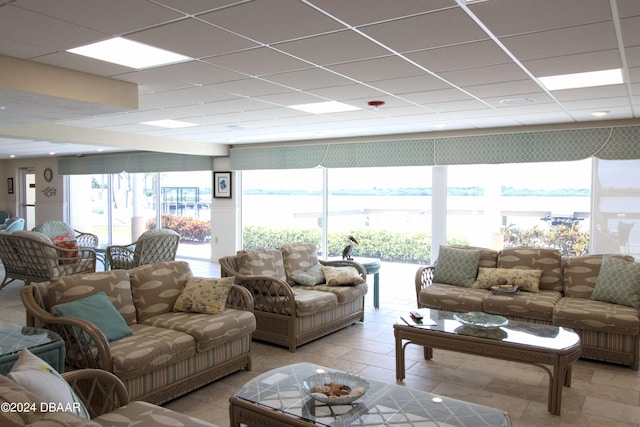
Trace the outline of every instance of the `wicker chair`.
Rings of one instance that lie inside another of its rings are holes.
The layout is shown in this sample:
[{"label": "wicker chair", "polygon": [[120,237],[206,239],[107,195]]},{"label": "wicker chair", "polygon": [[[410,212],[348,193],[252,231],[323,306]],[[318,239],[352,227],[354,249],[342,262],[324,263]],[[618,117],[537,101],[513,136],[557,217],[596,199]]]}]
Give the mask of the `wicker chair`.
[{"label": "wicker chair", "polygon": [[79,247],[86,248],[96,248],[98,245],[98,236],[94,234],[76,230],[69,225],[61,221],[46,221],[41,224],[33,228],[33,230],[41,233],[52,239],[53,239],[59,236],[64,236],[68,235],[71,236],[71,240],[76,240]]},{"label": "wicker chair", "polygon": [[57,277],[81,273],[96,272],[96,251],[89,248],[66,248],[55,246],[49,238],[40,233],[31,231],[17,231],[12,233],[0,232],[0,255],[5,271],[5,278],[0,284],[0,289],[17,279],[23,280],[26,286],[32,282],[42,282],[49,281]]},{"label": "wicker chair", "polygon": [[142,265],[151,264],[159,262],[175,260],[180,237],[178,233],[173,230],[167,229],[153,229],[143,233],[137,241],[123,246],[114,245],[107,247],[106,252],[108,259],[110,269],[130,269]]}]

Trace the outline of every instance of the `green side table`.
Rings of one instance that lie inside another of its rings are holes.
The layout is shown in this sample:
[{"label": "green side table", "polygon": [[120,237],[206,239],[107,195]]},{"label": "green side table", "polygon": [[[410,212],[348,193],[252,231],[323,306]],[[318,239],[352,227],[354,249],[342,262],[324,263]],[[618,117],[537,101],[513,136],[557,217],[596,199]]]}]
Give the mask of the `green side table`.
[{"label": "green side table", "polygon": [[26,348],[32,353],[45,361],[60,373],[64,372],[66,352],[64,342],[59,335],[46,329],[23,326],[3,321],[0,321],[0,374],[7,375],[18,358],[22,349]]}]

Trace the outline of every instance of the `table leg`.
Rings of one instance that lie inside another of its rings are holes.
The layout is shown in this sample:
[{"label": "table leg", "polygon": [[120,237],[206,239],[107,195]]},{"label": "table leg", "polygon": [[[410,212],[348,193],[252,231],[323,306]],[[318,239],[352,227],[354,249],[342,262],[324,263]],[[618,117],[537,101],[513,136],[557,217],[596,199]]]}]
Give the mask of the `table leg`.
[{"label": "table leg", "polygon": [[395,341],[396,376],[397,380],[403,380],[405,377],[405,356],[404,352],[403,339],[399,336],[398,331],[394,329]]},{"label": "table leg", "polygon": [[379,271],[378,273],[374,273],[374,308],[377,309],[379,308]]}]

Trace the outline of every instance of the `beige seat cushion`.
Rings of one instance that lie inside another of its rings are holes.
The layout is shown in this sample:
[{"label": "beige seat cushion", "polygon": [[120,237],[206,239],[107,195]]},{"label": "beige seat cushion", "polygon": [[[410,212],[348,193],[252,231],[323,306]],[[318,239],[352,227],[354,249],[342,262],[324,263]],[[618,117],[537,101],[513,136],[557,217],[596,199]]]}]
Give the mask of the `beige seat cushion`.
[{"label": "beige seat cushion", "polygon": [[136,377],[167,365],[175,363],[193,356],[196,351],[196,343],[194,338],[186,333],[170,329],[153,327],[148,325],[137,324],[130,326],[134,334],[110,343],[110,348],[114,367],[113,372],[122,379]]},{"label": "beige seat cushion", "polygon": [[419,303],[426,307],[442,310],[462,312],[475,311],[482,311],[483,301],[490,294],[489,290],[468,288],[452,285],[435,283],[421,290],[419,296]]},{"label": "beige seat cushion", "polygon": [[160,314],[172,312],[175,303],[187,283],[192,276],[191,270],[188,263],[183,261],[169,261],[153,264],[145,265],[129,270],[133,300],[135,305],[138,322],[143,322],[147,319]]},{"label": "beige seat cushion", "polygon": [[640,312],[636,309],[616,304],[580,298],[572,298],[564,297],[554,307],[553,321],[555,325],[579,329],[588,329],[596,331],[600,331],[612,334],[631,335],[637,335],[640,331]]},{"label": "beige seat cushion", "polygon": [[540,320],[550,324],[552,323],[554,306],[561,298],[561,293],[554,291],[543,290],[537,293],[527,292],[521,292],[517,295],[501,294],[489,294],[485,299],[483,303],[483,311],[494,314],[506,316]]},{"label": "beige seat cushion", "polygon": [[214,315],[209,314],[197,313],[178,312],[166,313],[146,319],[144,323],[155,327],[166,328],[186,333],[192,336],[196,340],[197,351],[204,351],[253,332],[256,326],[255,317],[251,312],[226,308],[223,313]]},{"label": "beige seat cushion", "polygon": [[341,304],[352,301],[356,299],[361,298],[367,294],[368,288],[367,283],[356,284],[358,285],[344,286],[334,286],[318,285],[312,288],[318,291],[329,292],[336,295],[339,304]]},{"label": "beige seat cushion", "polygon": [[157,405],[142,401],[134,401],[111,412],[95,418],[93,421],[105,426],[131,427],[136,426],[202,426],[200,427],[210,426],[215,427],[215,425],[202,421]]},{"label": "beige seat cushion", "polygon": [[136,324],[136,309],[133,303],[133,297],[131,291],[131,286],[127,272],[123,270],[113,270],[111,271],[101,272],[73,275],[60,277],[51,281],[48,287],[49,297],[49,303],[53,306],[73,301],[102,292],[104,292],[112,303],[125,320],[128,325]]}]

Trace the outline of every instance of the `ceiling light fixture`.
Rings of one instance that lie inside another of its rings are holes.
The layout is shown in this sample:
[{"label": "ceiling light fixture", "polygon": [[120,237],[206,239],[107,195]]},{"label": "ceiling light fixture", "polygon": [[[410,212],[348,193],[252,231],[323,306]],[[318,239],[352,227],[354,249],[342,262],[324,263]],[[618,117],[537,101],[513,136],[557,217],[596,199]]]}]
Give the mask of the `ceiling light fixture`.
[{"label": "ceiling light fixture", "polygon": [[181,128],[199,126],[193,123],[175,120],[171,120],[167,119],[168,120],[162,120],[142,122],[140,123],[142,124],[172,129]]},{"label": "ceiling light fixture", "polygon": [[603,117],[609,114],[611,112],[609,111],[597,111],[590,114],[596,117]]},{"label": "ceiling light fixture", "polygon": [[137,69],[141,69],[187,61],[194,59],[189,57],[176,53],[119,37],[90,44],[67,50],[68,52]]},{"label": "ceiling light fixture", "polygon": [[541,77],[537,78],[541,84],[551,91],[556,90],[560,90],[593,87],[618,84],[623,84],[622,69],[605,70],[579,73]]},{"label": "ceiling light fixture", "polygon": [[507,106],[518,105],[523,105],[530,104],[536,102],[535,98],[522,97],[518,97],[516,98],[508,98],[500,100],[499,103],[503,105],[509,105]]},{"label": "ceiling light fixture", "polygon": [[314,114],[319,114],[334,113],[352,111],[361,110],[361,108],[339,102],[333,101],[326,102],[312,103],[307,104],[291,105],[286,107]]}]

